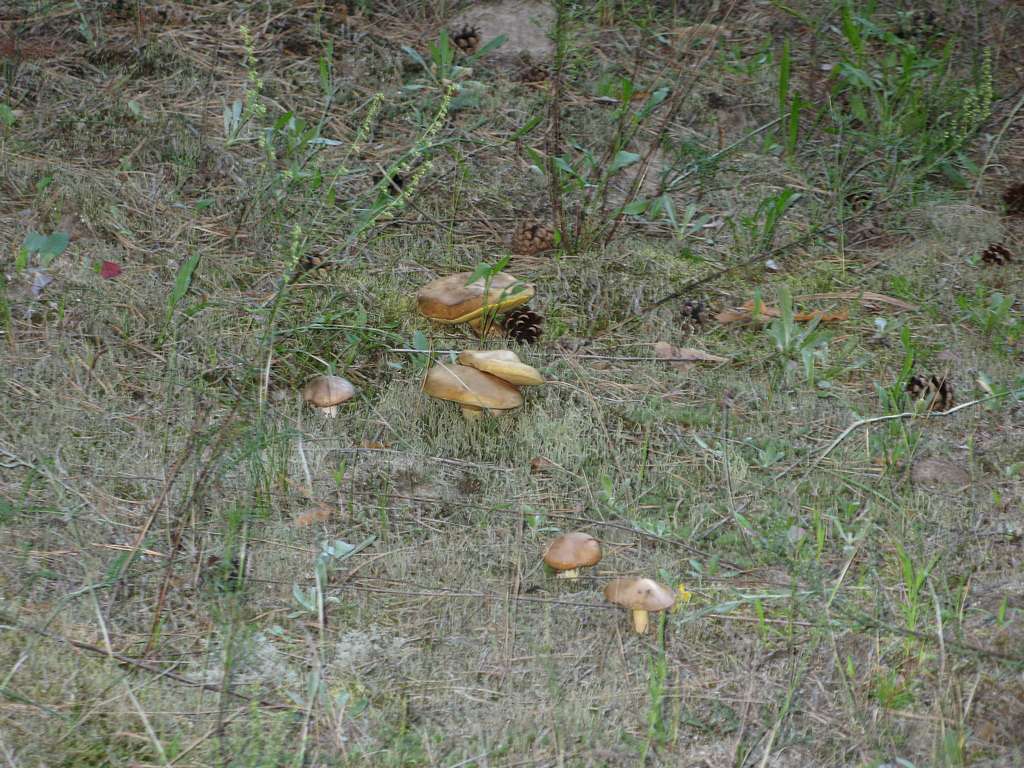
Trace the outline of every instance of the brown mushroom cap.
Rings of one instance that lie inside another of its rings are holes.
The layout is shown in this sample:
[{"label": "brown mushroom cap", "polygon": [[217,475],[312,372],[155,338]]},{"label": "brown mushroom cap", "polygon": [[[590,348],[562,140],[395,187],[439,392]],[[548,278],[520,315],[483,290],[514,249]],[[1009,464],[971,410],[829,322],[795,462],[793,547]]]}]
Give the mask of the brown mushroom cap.
[{"label": "brown mushroom cap", "polygon": [[546,564],[556,571],[564,571],[593,566],[601,560],[602,555],[599,542],[589,534],[581,532],[572,532],[561,536],[552,541],[545,552],[543,559]]},{"label": "brown mushroom cap", "polygon": [[470,366],[491,374],[517,386],[543,384],[544,380],[540,372],[531,366],[521,362],[516,353],[510,350],[474,351],[468,350],[460,353],[458,359],[461,364]]},{"label": "brown mushroom cap", "polygon": [[520,282],[516,277],[503,273],[498,273],[491,278],[488,286],[484,278],[466,284],[472,273],[462,272],[432,281],[420,289],[417,294],[417,304],[420,314],[438,322],[453,324],[467,322],[481,315],[487,310],[505,311],[528,301],[536,292],[532,285]]},{"label": "brown mushroom cap", "polygon": [[514,386],[496,377],[473,368],[456,364],[437,364],[428,371],[423,383],[422,391],[433,397],[457,402],[465,406],[497,410],[507,410],[521,406],[523,402],[522,395]]},{"label": "brown mushroom cap", "polygon": [[607,584],[604,590],[605,598],[610,602],[617,604],[634,611],[656,612],[671,608],[675,603],[675,594],[668,588],[653,580],[646,578],[625,577],[616,579]]},{"label": "brown mushroom cap", "polygon": [[333,408],[350,399],[355,395],[355,388],[349,381],[339,376],[329,375],[321,375],[315,377],[305,384],[302,392],[304,400],[312,406],[318,408]]}]

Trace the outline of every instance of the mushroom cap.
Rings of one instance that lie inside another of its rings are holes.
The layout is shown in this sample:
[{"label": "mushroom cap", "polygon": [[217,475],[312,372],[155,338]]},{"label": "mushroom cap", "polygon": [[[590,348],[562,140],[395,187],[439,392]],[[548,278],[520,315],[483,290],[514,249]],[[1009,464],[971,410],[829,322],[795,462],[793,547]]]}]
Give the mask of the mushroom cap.
[{"label": "mushroom cap", "polygon": [[521,282],[510,274],[498,273],[490,279],[489,290],[484,277],[467,285],[472,273],[462,272],[432,281],[420,289],[417,294],[417,304],[420,314],[438,322],[452,324],[463,323],[478,317],[488,309],[504,311],[529,301],[535,293],[534,285]]},{"label": "mushroom cap", "polygon": [[599,542],[589,534],[581,532],[571,532],[558,537],[550,543],[543,557],[545,563],[555,570],[560,571],[593,566],[601,560],[602,555]]},{"label": "mushroom cap", "polygon": [[460,353],[458,359],[461,364],[470,366],[498,377],[515,385],[535,385],[544,384],[544,379],[538,370],[520,361],[516,353],[510,350],[476,351],[467,350]]},{"label": "mushroom cap", "polygon": [[314,407],[321,408],[336,406],[352,398],[355,393],[355,388],[349,381],[339,376],[331,375],[319,375],[307,382],[303,388],[302,394],[305,401]]},{"label": "mushroom cap", "polygon": [[605,598],[610,602],[615,603],[631,610],[640,610],[652,612],[661,611],[672,607],[675,603],[675,594],[665,586],[651,579],[645,578],[624,577],[616,579],[607,584],[604,590]]},{"label": "mushroom cap", "polygon": [[521,406],[523,402],[522,395],[514,386],[496,377],[473,368],[456,364],[437,364],[427,371],[422,388],[425,393],[433,397],[457,402],[464,405],[496,410],[506,410]]}]

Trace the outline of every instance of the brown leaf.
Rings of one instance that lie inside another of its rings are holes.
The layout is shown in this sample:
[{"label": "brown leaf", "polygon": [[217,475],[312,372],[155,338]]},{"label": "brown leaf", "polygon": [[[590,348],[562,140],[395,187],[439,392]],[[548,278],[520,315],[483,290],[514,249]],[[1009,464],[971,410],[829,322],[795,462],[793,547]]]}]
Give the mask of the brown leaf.
[{"label": "brown leaf", "polygon": [[[754,319],[754,300],[749,300],[738,308],[729,308],[718,313],[715,317],[718,322],[725,324],[736,322],[748,322]],[[794,321],[805,322],[817,319],[823,322],[836,322],[848,320],[848,312],[845,308],[831,312],[827,312],[823,310],[813,310],[809,312],[794,312]],[[758,319],[764,322],[768,319],[781,317],[781,310],[771,305],[762,303],[759,308]]]},{"label": "brown leaf", "polygon": [[296,517],[294,521],[296,526],[303,527],[307,527],[318,522],[324,522],[328,520],[332,511],[330,506],[322,502],[318,502],[310,511],[301,514]]},{"label": "brown leaf", "polygon": [[721,357],[693,348],[676,347],[666,342],[660,341],[653,345],[655,357],[660,360],[668,362],[675,368],[682,371],[688,370],[697,362],[726,363],[729,359]]},{"label": "brown leaf", "polygon": [[537,456],[530,460],[530,470],[531,474],[542,474],[548,472],[551,468],[555,466],[550,460],[542,456]]},{"label": "brown leaf", "polygon": [[910,311],[917,310],[918,306],[899,299],[875,292],[847,291],[843,292],[837,292],[813,294],[797,297],[798,300],[827,300],[834,299],[859,300],[864,306],[871,307],[883,304]]},{"label": "brown leaf", "polygon": [[752,319],[750,313],[738,308],[727,308],[715,315],[715,319],[722,324],[727,324],[737,322],[745,322]]}]

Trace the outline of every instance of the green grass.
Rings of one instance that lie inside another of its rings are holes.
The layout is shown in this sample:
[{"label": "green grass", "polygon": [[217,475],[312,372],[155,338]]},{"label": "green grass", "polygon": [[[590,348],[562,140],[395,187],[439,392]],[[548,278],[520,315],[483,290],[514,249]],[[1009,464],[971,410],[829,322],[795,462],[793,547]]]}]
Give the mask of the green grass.
[{"label": "green grass", "polygon": [[[1023,176],[1024,139],[1009,127],[1024,16],[1019,9],[973,8],[980,35],[958,15],[808,1],[710,15],[680,3],[609,2],[565,8],[559,137],[549,135],[554,87],[518,82],[522,63],[506,45],[468,61],[440,35],[464,23],[446,4],[363,3],[364,17],[341,27],[330,6],[167,5],[171,17],[76,8],[72,14],[35,9],[16,29],[18,48],[0,47],[0,232],[6,245],[0,295],[0,753],[4,765],[347,766],[1000,766],[1024,763],[1024,588],[1020,576],[1024,466],[1022,266],[986,266],[978,255],[993,240],[1019,254],[1024,230],[999,204],[1002,188]],[[552,217],[553,194],[568,224],[555,254],[510,260],[509,271],[535,284],[546,331],[541,343],[516,350],[547,379],[512,416],[466,423],[454,405],[428,399],[418,389],[428,356],[482,345],[461,328],[433,325],[415,313],[415,290],[435,277],[500,261],[517,220]],[[693,595],[644,638],[631,635],[627,615],[603,601],[603,583],[625,573],[649,576]],[[547,541],[576,528],[600,538],[606,558],[578,583],[555,582],[540,562]],[[330,371],[349,377],[359,394],[334,420],[304,408],[297,394],[309,376]],[[964,409],[931,415],[903,391],[911,373],[947,377]],[[728,363],[679,367],[653,358],[656,341],[720,354]],[[761,322],[719,323],[714,315],[750,300],[782,312]],[[963,470],[929,485],[919,468],[937,459]],[[711,317],[697,325],[685,318],[683,299],[708,300]],[[726,28],[683,45],[683,29],[704,22]],[[650,149],[652,162],[635,198],[626,194]],[[838,322],[800,318],[811,310],[846,313]],[[98,274],[105,259],[124,268],[110,281]],[[389,193],[381,173],[405,179],[401,193]],[[527,18],[503,16],[510,39]]]}]

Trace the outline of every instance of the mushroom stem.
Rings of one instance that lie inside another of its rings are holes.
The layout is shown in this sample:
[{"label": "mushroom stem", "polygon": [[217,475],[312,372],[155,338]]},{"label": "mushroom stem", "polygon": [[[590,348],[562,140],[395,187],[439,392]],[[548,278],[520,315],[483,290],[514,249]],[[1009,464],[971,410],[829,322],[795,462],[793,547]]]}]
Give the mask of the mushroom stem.
[{"label": "mushroom stem", "polygon": [[632,621],[634,629],[637,634],[645,634],[649,625],[649,612],[641,609],[635,609],[631,611],[632,617]]},{"label": "mushroom stem", "polygon": [[580,574],[578,568],[568,570],[560,571],[555,574],[556,578],[563,579],[567,579],[574,580],[579,578]]},{"label": "mushroom stem", "polygon": [[475,421],[481,418],[483,414],[483,409],[477,406],[462,404],[461,409],[463,416],[466,421]]},{"label": "mushroom stem", "polygon": [[329,406],[318,409],[323,416],[332,418],[337,416],[339,410],[338,406]]}]

